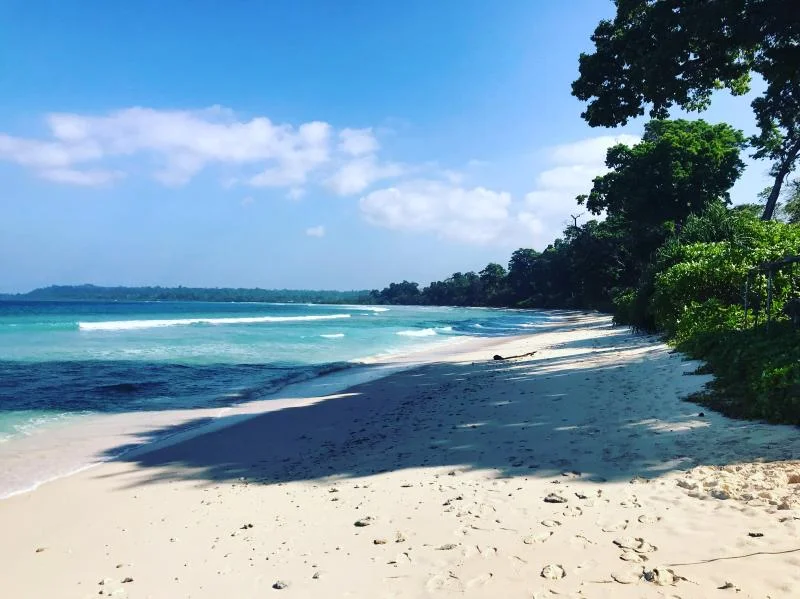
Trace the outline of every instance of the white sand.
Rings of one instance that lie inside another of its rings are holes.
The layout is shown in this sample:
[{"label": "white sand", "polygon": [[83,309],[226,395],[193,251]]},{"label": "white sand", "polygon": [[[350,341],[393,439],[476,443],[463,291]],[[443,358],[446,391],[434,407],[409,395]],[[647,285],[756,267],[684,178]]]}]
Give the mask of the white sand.
[{"label": "white sand", "polygon": [[[730,420],[679,399],[700,387],[707,377],[684,375],[697,367],[654,340],[611,328],[605,317],[585,317],[562,329],[544,327],[531,335],[457,354],[327,397],[285,399],[261,416],[148,453],[134,454],[0,502],[0,595],[13,598],[54,597],[378,597],[800,597],[800,463],[800,435],[797,428]],[[538,350],[532,358],[495,362],[491,354],[514,355]]]}]

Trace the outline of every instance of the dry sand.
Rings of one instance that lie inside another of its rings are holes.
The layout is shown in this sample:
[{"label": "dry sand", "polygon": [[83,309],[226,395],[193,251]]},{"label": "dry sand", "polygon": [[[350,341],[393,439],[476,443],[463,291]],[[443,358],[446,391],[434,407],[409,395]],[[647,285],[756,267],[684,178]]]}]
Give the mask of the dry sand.
[{"label": "dry sand", "polygon": [[[267,597],[657,597],[800,597],[800,471],[799,429],[730,420],[680,399],[708,379],[687,374],[697,367],[655,340],[612,328],[607,318],[594,316],[446,358],[320,399],[287,399],[269,413],[154,451],[130,455],[0,502],[0,596],[14,598],[121,596],[134,598]],[[492,361],[491,354],[515,355],[537,350],[532,358]]]}]

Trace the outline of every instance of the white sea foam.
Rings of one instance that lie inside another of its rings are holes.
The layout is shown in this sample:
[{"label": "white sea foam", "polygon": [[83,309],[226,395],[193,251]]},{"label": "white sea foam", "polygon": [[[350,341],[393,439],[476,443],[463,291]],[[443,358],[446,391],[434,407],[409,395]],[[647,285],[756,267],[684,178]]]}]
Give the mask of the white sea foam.
[{"label": "white sea foam", "polygon": [[328,320],[349,318],[350,314],[287,316],[282,317],[274,316],[250,317],[208,318],[173,319],[136,320],[92,322],[78,322],[79,330],[90,331],[107,331],[130,330],[175,326],[182,326],[200,324],[218,325],[264,323]]},{"label": "white sea foam", "polygon": [[448,326],[448,327],[431,328],[411,330],[406,330],[397,332],[396,334],[402,336],[417,337],[421,337],[434,336],[440,333],[452,332],[452,327]]},{"label": "white sea foam", "polygon": [[338,305],[339,308],[348,309],[368,311],[379,313],[386,312],[390,310],[390,308],[378,306],[362,305]]},{"label": "white sea foam", "polygon": [[345,335],[344,333],[335,333],[333,334],[321,334],[320,337],[328,339],[342,338],[346,336]]}]

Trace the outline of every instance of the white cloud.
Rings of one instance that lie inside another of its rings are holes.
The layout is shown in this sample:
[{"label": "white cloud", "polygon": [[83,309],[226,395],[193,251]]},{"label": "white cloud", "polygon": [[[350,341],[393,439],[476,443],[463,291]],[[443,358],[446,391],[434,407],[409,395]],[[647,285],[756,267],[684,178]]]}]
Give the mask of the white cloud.
[{"label": "white cloud", "polygon": [[352,156],[359,156],[365,154],[370,154],[376,152],[380,147],[373,133],[372,128],[358,129],[345,128],[339,132],[339,140],[340,138],[339,149],[343,152]]},{"label": "white cloud", "polygon": [[463,173],[454,170],[446,169],[442,172],[442,176],[449,182],[453,185],[461,185],[464,181],[465,178]]},{"label": "white cloud", "polygon": [[436,233],[443,238],[464,242],[483,244],[509,241],[509,233],[515,239],[521,230],[527,228],[529,224],[513,217],[510,209],[512,202],[510,194],[479,187],[468,189],[433,180],[420,180],[374,191],[361,198],[360,208],[367,221],[374,225],[396,230]]},{"label": "white cloud", "polygon": [[443,238],[469,243],[535,247],[541,249],[561,234],[566,223],[571,222],[570,215],[585,211],[576,205],[575,196],[590,191],[593,178],[607,171],[604,165],[606,150],[617,143],[635,144],[640,138],[628,135],[591,138],[545,149],[548,166],[535,177],[535,188],[516,202],[509,193],[478,187],[465,187],[459,172],[437,169],[442,180],[422,180],[401,182],[396,186],[375,190],[360,199],[360,208],[365,218],[370,224],[395,230],[434,233]]},{"label": "white cloud", "polygon": [[577,164],[586,165],[604,165],[607,150],[612,146],[619,144],[632,145],[638,143],[640,139],[637,135],[622,134],[615,136],[600,136],[586,139],[553,147],[549,151],[551,161],[556,164],[573,165]]},{"label": "white cloud", "polygon": [[624,134],[617,136],[599,136],[553,147],[546,150],[548,160],[552,166],[541,172],[535,177],[535,189],[525,195],[525,204],[520,213],[520,217],[537,223],[541,236],[549,241],[561,235],[565,225],[572,222],[570,215],[586,214],[585,208],[577,205],[575,199],[577,195],[590,192],[594,178],[607,172],[605,161],[606,152],[612,146],[618,144],[635,145],[641,138],[632,135]]},{"label": "white cloud", "polygon": [[400,176],[406,171],[402,165],[395,163],[380,163],[374,155],[367,155],[345,162],[326,182],[327,186],[339,195],[349,195],[359,193],[377,181]]},{"label": "white cloud", "polygon": [[[0,133],[0,159],[31,169],[37,176],[57,183],[88,186],[108,185],[124,178],[126,169],[136,173],[149,168],[152,177],[164,185],[177,186],[186,184],[205,170],[218,167],[220,185],[231,189],[242,186],[283,188],[288,199],[299,200],[311,186],[322,185],[339,195],[362,195],[359,206],[367,222],[390,229],[431,233],[460,242],[543,246],[560,234],[570,215],[579,213],[574,196],[590,191],[592,179],[605,172],[605,150],[617,143],[635,144],[639,138],[631,135],[599,136],[544,149],[545,167],[535,177],[532,191],[516,201],[509,193],[471,184],[489,163],[474,159],[458,170],[443,169],[437,161],[409,164],[388,161],[379,155],[380,145],[373,128],[335,130],[327,123],[318,120],[299,124],[278,124],[261,115],[244,120],[228,109],[217,106],[200,110],[160,110],[135,106],[101,115],[56,113],[45,116],[49,135],[42,139],[18,137]],[[369,191],[378,182],[402,177],[398,183]],[[324,226],[308,228],[307,235],[324,236]],[[242,200],[243,207],[253,202],[249,196]]]},{"label": "white cloud", "polygon": [[8,160],[24,166],[40,169],[48,169],[65,168],[74,164],[99,159],[103,154],[98,144],[90,142],[77,143],[68,145],[57,141],[55,142],[32,140],[0,134],[0,159]]},{"label": "white cloud", "polygon": [[[165,185],[183,185],[211,164],[261,169],[258,174],[243,177],[253,186],[301,186],[315,172],[332,161],[331,125],[316,120],[296,126],[274,123],[264,116],[239,121],[232,111],[219,107],[197,110],[163,110],[135,107],[116,111],[100,116],[60,113],[51,114],[46,117],[51,139],[38,140],[0,134],[0,158],[31,168],[41,176],[62,182],[86,184],[90,177],[68,176],[53,170],[72,169],[81,163],[103,168],[110,159],[120,163],[139,157],[156,166],[152,176]],[[377,143],[368,130],[345,130],[344,138],[348,156],[357,151],[377,148]],[[227,182],[243,179],[234,175]]]},{"label": "white cloud", "polygon": [[470,168],[478,168],[482,167],[489,166],[490,162],[478,159],[471,159],[467,162],[467,166]]},{"label": "white cloud", "polygon": [[60,183],[66,183],[84,186],[101,186],[109,184],[125,176],[124,173],[117,171],[95,170],[87,170],[83,171],[74,169],[64,168],[58,169],[48,169],[40,172],[40,176],[45,179]]},{"label": "white cloud", "polygon": [[306,229],[305,233],[307,236],[320,238],[325,236],[326,231],[324,225],[317,225],[319,226],[310,227]]},{"label": "white cloud", "polygon": [[289,189],[286,195],[287,198],[293,200],[298,200],[302,198],[306,193],[306,189],[299,187],[293,187]]},{"label": "white cloud", "polygon": [[245,196],[241,201],[241,205],[244,207],[250,206],[250,205],[254,204],[255,200],[252,196]]}]

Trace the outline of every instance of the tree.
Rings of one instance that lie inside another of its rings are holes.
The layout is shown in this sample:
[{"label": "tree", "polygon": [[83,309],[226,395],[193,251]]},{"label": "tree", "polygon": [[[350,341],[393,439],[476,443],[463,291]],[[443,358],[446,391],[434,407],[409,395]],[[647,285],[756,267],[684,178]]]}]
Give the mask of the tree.
[{"label": "tree", "polygon": [[800,224],[800,179],[795,179],[789,184],[787,191],[788,191],[786,200],[783,207],[783,212],[786,219],[789,223],[796,224]]},{"label": "tree", "polygon": [[745,165],[738,156],[745,143],[743,133],[725,124],[711,125],[702,120],[654,120],[646,124],[642,141],[631,147],[621,144],[608,149],[606,163],[611,172],[595,178],[590,194],[577,197],[594,214],[606,213],[626,220],[636,227],[660,227],[664,222],[682,223],[689,214],[697,214],[717,198],[729,202],[729,190],[742,173]]},{"label": "tree", "polygon": [[388,287],[377,293],[376,301],[384,303],[407,305],[414,305],[420,303],[420,293],[418,283],[414,282],[409,282],[404,280],[402,283],[391,283]]},{"label": "tree", "polygon": [[506,270],[502,265],[495,263],[489,263],[479,274],[485,300],[488,305],[498,305],[502,303],[506,285]]},{"label": "tree", "polygon": [[512,293],[517,301],[529,298],[533,295],[536,264],[537,259],[540,254],[537,250],[522,248],[513,252],[509,262],[507,280]]},{"label": "tree", "polygon": [[752,103],[760,133],[750,139],[757,157],[772,160],[773,185],[762,215],[763,220],[772,219],[784,179],[795,167],[800,151],[800,11],[795,0],[616,0],[617,12],[614,20],[601,20],[591,39],[595,45],[595,53],[582,53],[579,62],[580,77],[572,84],[572,95],[589,103],[582,117],[592,126],[618,126],[644,114],[647,105],[652,118],[666,118],[672,106],[699,111],[708,107],[714,90],[726,88],[736,95],[747,93],[753,72],[766,81],[766,91]]}]

